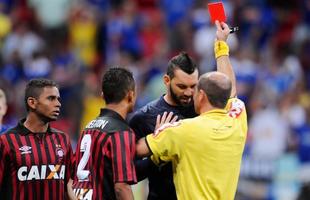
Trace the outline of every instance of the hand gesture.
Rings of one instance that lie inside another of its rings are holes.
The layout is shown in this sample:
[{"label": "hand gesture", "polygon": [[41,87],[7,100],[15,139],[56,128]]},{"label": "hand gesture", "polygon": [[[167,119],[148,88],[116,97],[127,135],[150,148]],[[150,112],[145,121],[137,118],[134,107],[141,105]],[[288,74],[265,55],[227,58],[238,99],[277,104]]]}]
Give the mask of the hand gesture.
[{"label": "hand gesture", "polygon": [[165,113],[161,116],[162,115],[157,115],[156,124],[154,132],[156,132],[156,130],[164,124],[168,123],[172,123],[176,121],[177,121],[178,117],[176,114],[172,119],[173,113],[174,112],[169,112],[168,116],[167,113],[168,112],[163,112]]},{"label": "hand gesture", "polygon": [[227,39],[229,34],[230,34],[230,29],[227,24],[223,22],[218,22],[220,21],[216,20],[215,23],[217,29],[216,34],[216,39],[220,41],[225,41],[225,43]]}]

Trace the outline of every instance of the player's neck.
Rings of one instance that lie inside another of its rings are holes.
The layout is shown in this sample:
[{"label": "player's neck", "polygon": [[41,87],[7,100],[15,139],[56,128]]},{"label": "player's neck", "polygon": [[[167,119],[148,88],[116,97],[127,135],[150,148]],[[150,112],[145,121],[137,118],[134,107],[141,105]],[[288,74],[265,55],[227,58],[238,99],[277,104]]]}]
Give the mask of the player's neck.
[{"label": "player's neck", "polygon": [[123,103],[118,103],[120,104],[108,104],[107,103],[106,108],[112,110],[116,112],[120,115],[121,115],[123,119],[126,119],[127,113],[128,115],[127,106],[122,104]]},{"label": "player's neck", "polygon": [[164,98],[165,102],[172,106],[177,106],[177,105],[169,93],[168,93],[166,94],[165,94],[163,98]]},{"label": "player's neck", "polygon": [[200,110],[199,108],[199,112],[200,114],[211,111],[212,110],[217,109],[219,109],[211,105],[209,101],[206,99],[201,105]]},{"label": "player's neck", "polygon": [[215,107],[210,104],[206,104],[208,105],[204,105],[204,106],[200,108],[200,114],[211,111],[216,109],[220,109],[222,108]]},{"label": "player's neck", "polygon": [[30,112],[27,116],[25,121],[24,124],[25,127],[32,132],[36,133],[37,132],[46,132],[48,128],[48,123],[47,123],[42,120],[36,115],[34,113]]}]

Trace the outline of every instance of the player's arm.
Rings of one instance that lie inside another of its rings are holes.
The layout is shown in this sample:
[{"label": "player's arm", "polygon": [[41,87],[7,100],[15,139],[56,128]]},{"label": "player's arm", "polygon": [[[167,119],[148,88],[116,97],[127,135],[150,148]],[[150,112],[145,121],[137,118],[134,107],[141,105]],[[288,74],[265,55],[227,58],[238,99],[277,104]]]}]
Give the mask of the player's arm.
[{"label": "player's arm", "polygon": [[[161,127],[164,128],[165,128],[164,124],[172,123],[178,120],[178,116],[173,116],[173,112],[168,112],[170,113],[164,112],[163,115],[157,115],[156,123],[154,132],[156,135],[156,132],[160,131]],[[144,157],[151,156],[152,154],[152,152],[149,147],[146,140],[146,137],[142,137],[137,143],[136,148],[136,153],[138,157]]]},{"label": "player's arm", "polygon": [[119,200],[133,200],[134,198],[131,188],[131,186],[129,184],[125,183],[115,183],[114,187],[115,191],[116,199]]},{"label": "player's arm", "polygon": [[67,183],[66,187],[66,191],[68,198],[68,199],[73,200],[77,200],[77,199],[73,191],[72,186],[75,169],[75,157],[72,148],[69,136],[67,135],[66,134],[67,147],[66,164],[65,181]]},{"label": "player's arm", "polygon": [[218,22],[217,20],[215,23],[217,28],[216,35],[216,40],[214,44],[214,50],[215,56],[217,63],[217,71],[221,72],[227,75],[230,79],[232,83],[231,97],[235,97],[236,95],[236,80],[234,72],[231,64],[229,58],[229,48],[226,42],[230,32],[230,30],[227,24],[223,22]]},{"label": "player's arm", "polygon": [[152,155],[152,153],[148,145],[147,146],[146,138],[144,137],[140,139],[139,139],[136,145],[136,155],[139,157],[147,157]]},{"label": "player's arm", "polygon": [[146,117],[142,114],[140,112],[136,112],[129,121],[129,126],[134,130],[135,136],[137,140],[141,138],[146,136],[148,134],[146,130],[147,130],[147,126],[145,126],[145,119]]},{"label": "player's arm", "polygon": [[[136,112],[129,121],[129,124],[130,126],[134,131],[137,140],[146,136],[150,131],[148,131],[149,127],[145,125],[145,119],[146,119],[145,115],[140,112]],[[148,177],[150,172],[150,167],[155,164],[147,157],[144,158],[136,157],[134,162],[136,171],[137,179],[139,181],[141,181]]]},{"label": "player's arm", "polygon": [[71,200],[77,200],[77,198],[74,193],[72,187],[73,180],[70,178],[67,184],[67,194],[68,192],[67,196],[68,194],[68,199]]},{"label": "player's arm", "polygon": [[112,166],[114,181],[115,194],[118,200],[120,199],[124,200],[133,199],[133,195],[131,189],[130,184],[133,184],[137,182],[136,174],[134,165],[135,147],[136,149],[135,142],[135,137],[134,133],[130,130],[124,131],[116,132],[111,135],[112,147],[111,145],[112,155]]}]

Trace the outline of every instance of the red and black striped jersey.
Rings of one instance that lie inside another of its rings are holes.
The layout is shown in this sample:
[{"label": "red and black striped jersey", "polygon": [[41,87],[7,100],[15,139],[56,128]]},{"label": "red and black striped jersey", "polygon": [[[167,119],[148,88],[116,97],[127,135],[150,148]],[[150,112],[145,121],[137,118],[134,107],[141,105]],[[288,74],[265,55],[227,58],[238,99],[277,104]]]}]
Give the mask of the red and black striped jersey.
[{"label": "red and black striped jersey", "polygon": [[18,125],[0,136],[0,199],[3,200],[35,199],[54,200],[61,200],[67,198],[67,183],[70,177],[70,173],[72,154],[72,149],[68,135],[67,135],[60,131],[49,127],[46,133],[34,133],[23,126],[24,119]]},{"label": "red and black striped jersey", "polygon": [[99,117],[91,121],[85,128],[80,136],[76,151],[76,171],[73,183],[73,190],[78,199],[101,199],[108,200],[116,199],[114,188],[114,184],[118,182],[133,184],[137,182],[134,164],[133,161],[135,154],[135,135],[126,122],[118,113],[108,109],[102,109]]}]

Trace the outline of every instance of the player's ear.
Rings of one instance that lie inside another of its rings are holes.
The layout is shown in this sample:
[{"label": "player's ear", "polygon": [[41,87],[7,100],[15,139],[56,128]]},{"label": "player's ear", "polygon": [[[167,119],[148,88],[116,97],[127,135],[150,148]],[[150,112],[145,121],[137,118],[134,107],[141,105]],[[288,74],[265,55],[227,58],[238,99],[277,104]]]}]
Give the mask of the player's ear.
[{"label": "player's ear", "polygon": [[128,103],[133,103],[135,100],[135,92],[131,90],[127,93],[127,99]]},{"label": "player's ear", "polygon": [[32,108],[32,110],[36,109],[37,103],[37,99],[33,97],[28,97],[27,99],[27,103],[31,110]]},{"label": "player's ear", "polygon": [[166,86],[169,86],[171,81],[170,77],[166,74],[163,76],[163,81]]},{"label": "player's ear", "polygon": [[199,94],[198,98],[200,102],[200,103],[204,103],[208,102],[209,104],[209,100],[208,97],[205,92],[201,89],[199,90]]}]

